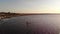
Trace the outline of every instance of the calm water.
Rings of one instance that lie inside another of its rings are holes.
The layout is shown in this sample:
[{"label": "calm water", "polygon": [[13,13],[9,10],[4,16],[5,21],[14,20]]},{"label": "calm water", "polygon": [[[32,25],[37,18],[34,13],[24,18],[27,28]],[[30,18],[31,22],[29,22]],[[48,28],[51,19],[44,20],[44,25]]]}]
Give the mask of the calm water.
[{"label": "calm water", "polygon": [[60,15],[30,15],[28,16],[23,16],[15,17],[7,19],[1,20],[0,23],[0,32],[4,34],[4,33],[7,34],[59,34],[60,28]]}]

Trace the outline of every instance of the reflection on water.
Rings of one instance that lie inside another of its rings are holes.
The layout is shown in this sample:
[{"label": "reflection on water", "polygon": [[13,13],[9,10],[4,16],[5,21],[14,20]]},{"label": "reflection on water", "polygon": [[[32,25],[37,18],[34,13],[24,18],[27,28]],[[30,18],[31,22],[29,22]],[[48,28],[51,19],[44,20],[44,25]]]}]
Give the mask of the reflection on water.
[{"label": "reflection on water", "polygon": [[59,34],[60,28],[60,15],[31,15],[27,16],[21,16],[8,19],[4,20],[6,19],[0,20],[0,32],[2,33],[3,31],[3,34],[5,33],[8,34]]}]

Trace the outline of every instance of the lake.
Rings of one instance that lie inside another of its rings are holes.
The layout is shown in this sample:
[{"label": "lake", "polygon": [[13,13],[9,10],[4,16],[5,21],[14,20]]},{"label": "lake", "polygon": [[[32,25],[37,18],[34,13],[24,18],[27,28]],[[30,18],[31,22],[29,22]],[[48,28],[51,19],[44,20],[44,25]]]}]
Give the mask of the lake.
[{"label": "lake", "polygon": [[0,32],[3,34],[59,34],[60,30],[60,15],[28,15],[26,16],[22,16],[9,18],[8,19],[4,19],[0,20]]}]

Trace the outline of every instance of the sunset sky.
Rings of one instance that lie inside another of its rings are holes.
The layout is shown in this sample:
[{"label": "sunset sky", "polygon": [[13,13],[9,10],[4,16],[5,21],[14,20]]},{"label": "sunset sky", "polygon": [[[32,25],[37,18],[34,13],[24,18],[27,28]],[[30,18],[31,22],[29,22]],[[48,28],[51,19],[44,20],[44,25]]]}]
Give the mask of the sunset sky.
[{"label": "sunset sky", "polygon": [[60,0],[0,0],[0,12],[10,12],[8,11],[12,12],[23,13],[60,13]]}]

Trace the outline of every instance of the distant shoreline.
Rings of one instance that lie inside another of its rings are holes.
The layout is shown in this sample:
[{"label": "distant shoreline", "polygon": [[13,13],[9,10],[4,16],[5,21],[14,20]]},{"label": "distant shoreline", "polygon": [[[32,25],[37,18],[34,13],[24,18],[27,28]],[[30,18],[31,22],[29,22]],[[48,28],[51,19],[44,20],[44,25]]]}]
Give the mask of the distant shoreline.
[{"label": "distant shoreline", "polygon": [[14,13],[6,12],[8,13],[4,12],[0,12],[0,19],[11,18],[11,17],[22,16],[33,15],[60,15],[60,13]]},{"label": "distant shoreline", "polygon": [[0,12],[0,15],[60,15],[60,13],[16,13],[4,12]]}]

